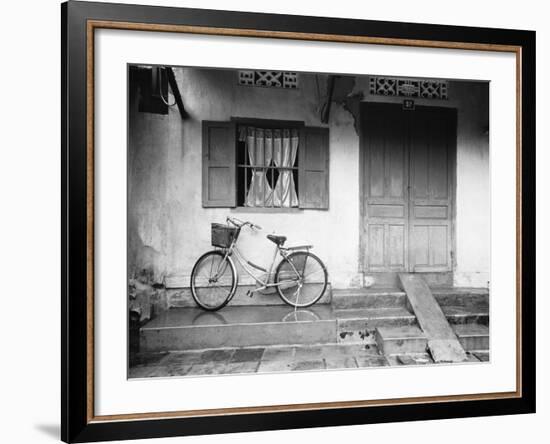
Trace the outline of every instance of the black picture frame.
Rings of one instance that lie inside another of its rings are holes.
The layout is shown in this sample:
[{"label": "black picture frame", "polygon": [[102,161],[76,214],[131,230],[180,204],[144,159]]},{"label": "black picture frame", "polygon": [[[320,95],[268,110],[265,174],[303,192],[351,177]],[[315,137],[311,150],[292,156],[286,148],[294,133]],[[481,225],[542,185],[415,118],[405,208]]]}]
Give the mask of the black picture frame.
[{"label": "black picture frame", "polygon": [[[299,428],[530,413],[535,412],[535,110],[535,32],[529,31],[298,16],[100,3],[70,1],[61,5],[62,103],[62,157],[61,161],[62,209],[62,326],[61,436],[64,442],[83,442]],[[517,291],[522,295],[518,318],[520,394],[491,399],[445,400],[409,403],[389,402],[383,405],[306,409],[294,408],[249,412],[245,409],[228,415],[208,415],[185,417],[170,417],[132,418],[111,420],[93,417],[93,401],[90,397],[90,376],[94,368],[89,359],[90,345],[93,351],[93,311],[88,297],[93,288],[90,246],[94,235],[89,221],[93,213],[93,194],[91,189],[89,148],[91,135],[88,125],[94,110],[89,108],[87,82],[90,75],[88,41],[91,21],[100,21],[169,26],[187,26],[326,36],[368,37],[384,44],[391,42],[437,42],[439,47],[459,47],[470,44],[488,47],[495,45],[515,47],[520,58],[518,73],[521,80],[518,109],[521,132],[518,138],[519,153],[518,220],[518,268],[521,277]]]}]

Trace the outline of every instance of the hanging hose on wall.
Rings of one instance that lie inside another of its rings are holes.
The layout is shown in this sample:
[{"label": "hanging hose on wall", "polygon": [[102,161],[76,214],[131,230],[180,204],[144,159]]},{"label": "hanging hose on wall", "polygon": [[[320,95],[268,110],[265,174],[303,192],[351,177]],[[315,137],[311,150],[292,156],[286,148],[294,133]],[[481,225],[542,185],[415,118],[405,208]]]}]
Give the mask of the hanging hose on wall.
[{"label": "hanging hose on wall", "polygon": [[[174,106],[177,102],[174,94],[174,100],[173,104],[168,102],[169,94],[169,83],[167,80],[167,85],[166,98],[165,100],[164,95],[162,89],[163,82],[162,81],[162,73],[166,72],[167,67],[163,67],[159,68],[159,93],[160,97],[164,104],[170,107]],[[167,78],[168,80],[168,74],[166,74]]]}]

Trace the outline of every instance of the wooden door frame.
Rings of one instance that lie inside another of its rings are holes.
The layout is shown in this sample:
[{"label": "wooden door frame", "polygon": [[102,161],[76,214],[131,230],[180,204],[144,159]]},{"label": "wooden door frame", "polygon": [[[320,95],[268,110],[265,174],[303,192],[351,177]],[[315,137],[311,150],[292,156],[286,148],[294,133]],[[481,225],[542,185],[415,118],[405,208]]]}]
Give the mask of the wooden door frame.
[{"label": "wooden door frame", "polygon": [[[363,117],[364,109],[369,105],[384,105],[398,107],[402,107],[402,102],[386,101],[378,101],[368,100],[360,102],[359,123],[359,207],[360,211],[359,218],[359,251],[358,272],[363,274],[368,273],[378,273],[368,270],[368,261],[366,255],[367,242],[365,214],[365,165],[366,153],[368,149],[368,138],[364,136]],[[457,183],[458,128],[458,109],[452,106],[446,107],[442,106],[422,105],[416,105],[415,109],[418,108],[439,108],[447,110],[454,110],[455,116],[454,123],[454,143],[450,150],[448,162],[449,162],[450,186],[450,207],[451,214],[450,218],[451,232],[451,269],[448,273],[454,273],[457,264],[456,249],[456,222],[457,210],[456,205]],[[406,172],[410,182],[410,153],[408,150],[407,155],[408,172]],[[407,245],[407,267],[409,264],[409,245]],[[407,231],[409,231],[409,227],[407,222]],[[410,233],[407,233],[408,240]]]}]

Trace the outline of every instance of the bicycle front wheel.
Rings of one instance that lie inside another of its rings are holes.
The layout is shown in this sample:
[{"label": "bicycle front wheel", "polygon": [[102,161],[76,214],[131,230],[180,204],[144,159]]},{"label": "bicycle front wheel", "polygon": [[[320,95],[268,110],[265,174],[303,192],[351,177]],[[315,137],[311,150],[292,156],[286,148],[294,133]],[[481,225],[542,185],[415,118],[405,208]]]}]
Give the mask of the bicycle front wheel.
[{"label": "bicycle front wheel", "polygon": [[224,307],[231,299],[236,289],[237,281],[237,273],[233,261],[221,251],[210,251],[199,258],[194,266],[191,276],[191,290],[192,296],[198,306],[208,311],[215,311]]},{"label": "bicycle front wheel", "polygon": [[283,301],[292,306],[297,307],[307,307],[312,305],[318,301],[323,295],[326,290],[328,278],[326,268],[320,259],[312,253],[304,251],[298,251],[292,253],[280,262],[277,268],[275,278],[279,295]]}]

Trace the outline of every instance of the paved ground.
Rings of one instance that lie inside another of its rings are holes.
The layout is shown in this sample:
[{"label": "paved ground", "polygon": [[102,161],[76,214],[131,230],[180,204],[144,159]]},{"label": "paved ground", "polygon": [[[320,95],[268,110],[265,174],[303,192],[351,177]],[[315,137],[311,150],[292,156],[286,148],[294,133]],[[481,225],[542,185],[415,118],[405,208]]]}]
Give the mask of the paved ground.
[{"label": "paved ground", "polygon": [[[179,352],[145,353],[133,355],[130,360],[129,378],[137,378],[226,374],[263,373],[357,368],[391,366],[434,364],[428,353],[390,356],[380,355],[375,345],[353,345],[335,344],[333,345],[305,346],[294,346],[214,349]],[[488,361],[489,356],[487,352],[467,353],[469,362]]]}]

